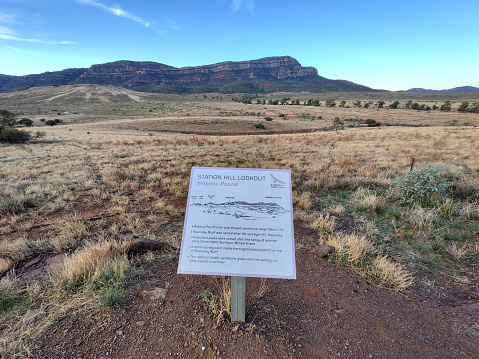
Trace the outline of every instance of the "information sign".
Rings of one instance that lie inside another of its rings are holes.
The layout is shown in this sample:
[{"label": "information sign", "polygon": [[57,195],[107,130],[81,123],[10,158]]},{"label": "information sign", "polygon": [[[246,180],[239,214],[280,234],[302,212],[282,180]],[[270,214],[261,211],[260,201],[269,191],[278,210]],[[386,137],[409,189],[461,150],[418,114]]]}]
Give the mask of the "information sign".
[{"label": "information sign", "polygon": [[295,279],[296,275],[291,182],[291,170],[263,169],[220,168],[192,167],[183,234],[178,269],[178,273],[248,277],[282,278]]}]

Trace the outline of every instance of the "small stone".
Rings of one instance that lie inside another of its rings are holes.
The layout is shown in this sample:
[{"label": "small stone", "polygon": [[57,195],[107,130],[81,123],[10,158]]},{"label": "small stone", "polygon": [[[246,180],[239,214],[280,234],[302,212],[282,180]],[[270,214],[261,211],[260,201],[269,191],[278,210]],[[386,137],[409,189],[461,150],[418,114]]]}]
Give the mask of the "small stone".
[{"label": "small stone", "polygon": [[334,246],[326,245],[320,245],[312,252],[313,254],[314,255],[320,258],[322,258],[330,254],[335,252],[335,248]]},{"label": "small stone", "polygon": [[29,309],[25,315],[25,319],[29,320],[30,319],[31,319],[39,314],[43,313],[46,310],[43,308],[36,308],[34,309]]},{"label": "small stone", "polygon": [[298,344],[298,346],[297,344],[298,348],[302,348],[302,344]]},{"label": "small stone", "polygon": [[143,326],[145,323],[145,321],[137,321],[136,324],[138,326]]},{"label": "small stone", "polygon": [[26,268],[30,267],[37,263],[41,260],[41,257],[39,256],[30,261],[25,264],[24,265],[25,269]]}]

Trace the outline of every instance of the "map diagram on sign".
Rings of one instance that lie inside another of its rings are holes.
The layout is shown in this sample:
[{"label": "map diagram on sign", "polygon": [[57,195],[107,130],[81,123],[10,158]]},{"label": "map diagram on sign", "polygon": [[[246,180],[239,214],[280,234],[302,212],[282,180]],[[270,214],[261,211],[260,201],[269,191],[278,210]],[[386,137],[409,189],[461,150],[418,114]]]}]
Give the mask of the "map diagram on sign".
[{"label": "map diagram on sign", "polygon": [[250,203],[243,201],[233,201],[235,202],[215,203],[210,202],[205,204],[198,203],[194,203],[189,206],[200,209],[207,214],[215,214],[232,216],[237,218],[241,218],[245,220],[256,220],[262,218],[274,218],[290,212],[278,204],[274,203],[256,202],[258,203]]}]

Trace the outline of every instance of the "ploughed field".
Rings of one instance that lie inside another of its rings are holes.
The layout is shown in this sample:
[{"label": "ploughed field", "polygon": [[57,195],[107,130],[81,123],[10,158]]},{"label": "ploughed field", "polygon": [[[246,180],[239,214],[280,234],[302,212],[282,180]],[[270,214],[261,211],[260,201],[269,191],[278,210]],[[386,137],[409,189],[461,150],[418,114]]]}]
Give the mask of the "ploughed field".
[{"label": "ploughed field", "polygon": [[[181,96],[139,93],[108,86],[81,85],[40,88],[0,94],[0,107],[33,120],[33,126],[24,130],[45,133],[24,145],[0,145],[0,357],[59,357],[224,357],[288,357],[475,358],[479,334],[478,243],[479,223],[479,114],[456,111],[461,102],[477,102],[473,94],[275,94],[253,99],[251,105],[232,100],[242,96],[214,94]],[[229,281],[221,277],[176,275],[191,166],[292,169],[296,256],[298,276],[297,280],[247,279],[246,323],[232,323],[229,318]],[[430,197],[411,202],[401,196],[406,185],[396,181],[410,173],[412,158],[417,181],[434,170],[440,174],[435,183],[415,183],[432,191]],[[440,105],[450,99],[452,111],[374,108],[381,98],[386,108],[393,101]],[[317,98],[322,106],[268,105],[268,100],[286,97],[303,102]],[[131,250],[143,238],[162,245],[147,244],[151,250]],[[334,245],[335,252],[322,257],[320,245]],[[47,119],[60,119],[58,126],[44,126]],[[381,122],[381,126],[368,127],[367,119]],[[335,99],[336,107],[325,107],[327,99]],[[373,103],[368,109],[362,106],[371,99]],[[433,190],[445,184],[443,193]],[[362,107],[353,106],[360,99]]]}]

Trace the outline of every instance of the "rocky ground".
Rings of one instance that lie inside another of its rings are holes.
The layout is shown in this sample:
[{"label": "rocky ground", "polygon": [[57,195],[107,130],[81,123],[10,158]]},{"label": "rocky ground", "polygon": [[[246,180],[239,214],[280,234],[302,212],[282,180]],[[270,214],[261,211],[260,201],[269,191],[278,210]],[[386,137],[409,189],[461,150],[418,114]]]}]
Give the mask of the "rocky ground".
[{"label": "rocky ground", "polygon": [[[219,294],[220,278],[208,276],[177,275],[177,260],[153,261],[149,266],[149,277],[131,292],[127,301],[117,309],[99,308],[90,312],[64,319],[31,348],[32,358],[302,358],[476,358],[479,342],[479,293],[455,291],[438,285],[429,287],[423,283],[417,283],[405,294],[398,294],[372,284],[354,274],[350,270],[306,251],[297,253],[297,280],[267,279],[267,291],[259,295],[260,278],[247,278],[246,323],[235,323],[213,316],[198,297],[206,288]],[[296,238],[315,235],[307,229],[296,227]]]}]

